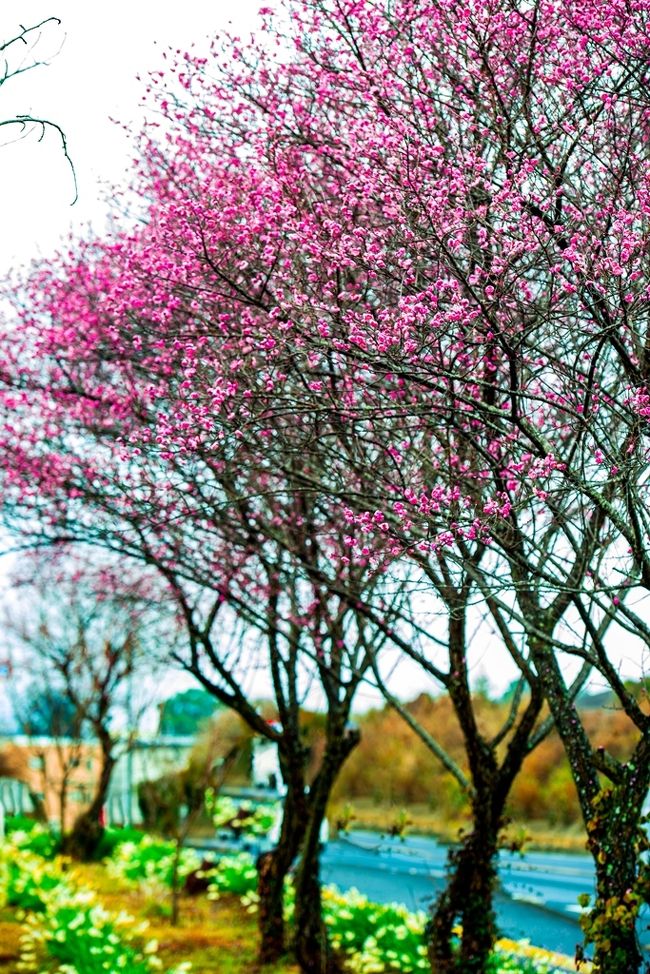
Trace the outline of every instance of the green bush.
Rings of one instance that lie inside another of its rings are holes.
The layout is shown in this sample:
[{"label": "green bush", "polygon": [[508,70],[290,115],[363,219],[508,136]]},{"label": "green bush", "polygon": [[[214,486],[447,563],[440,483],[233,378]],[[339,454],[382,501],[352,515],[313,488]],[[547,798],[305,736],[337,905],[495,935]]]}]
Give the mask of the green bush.
[{"label": "green bush", "polygon": [[109,826],[105,829],[97,849],[97,857],[99,860],[112,856],[119,845],[125,842],[129,842],[137,845],[143,841],[146,837],[146,833],[141,830],[131,827],[118,828]]},{"label": "green bush", "polygon": [[254,836],[265,836],[271,831],[281,813],[281,808],[278,802],[256,804],[250,801],[242,801],[236,802],[230,797],[217,795],[213,789],[207,789],[205,795],[205,805],[216,829],[230,827],[234,832]]},{"label": "green bush", "polygon": [[22,816],[7,818],[7,834],[15,845],[22,849],[29,851],[46,859],[53,859],[59,852],[61,848],[61,837],[59,833],[40,823]]},{"label": "green bush", "polygon": [[424,914],[412,914],[405,908],[394,904],[382,905],[371,902],[355,890],[350,890],[344,895],[331,887],[323,890],[323,915],[333,946],[338,949],[357,957],[360,970],[397,970],[407,973],[430,969],[424,939],[424,928],[426,920]]},{"label": "green bush", "polygon": [[[39,963],[39,974],[49,970],[64,971],[76,974],[104,974],[108,971],[123,969],[131,974],[151,974],[154,969],[153,958],[156,948],[155,941],[142,949],[131,942],[131,932],[125,929],[124,923],[117,924],[109,913],[95,903],[87,902],[83,894],[78,893],[52,902],[39,929],[32,924],[32,936],[24,943],[30,955],[40,945],[47,959],[45,968]],[[52,965],[46,966],[51,959]]]},{"label": "green bush", "polygon": [[[123,841],[117,845],[109,861],[109,869],[113,874],[130,881],[153,879],[171,887],[172,881],[175,851],[175,843],[145,836],[138,841]],[[178,874],[181,879],[200,867],[201,859],[193,849],[181,849]]]},{"label": "green bush", "polygon": [[[0,906],[11,906],[27,913],[21,944],[20,971],[42,974],[104,974],[121,971],[131,974],[155,974],[162,966],[156,955],[157,945],[154,940],[142,947],[139,943],[145,928],[141,925],[135,926],[131,918],[123,914],[113,915],[103,908],[92,891],[76,887],[60,861],[50,862],[8,839],[0,848]],[[182,963],[166,974],[186,974],[190,967]],[[15,836],[25,835],[16,831]]]},{"label": "green bush", "polygon": [[250,893],[255,895],[257,887],[257,873],[253,857],[246,853],[242,853],[235,856],[222,856],[215,864],[214,868],[207,873],[210,879],[208,894],[210,898],[217,899],[223,892],[243,897],[250,897]]},{"label": "green bush", "polygon": [[5,832],[7,836],[16,831],[29,833],[40,824],[37,820],[31,817],[23,815],[10,815],[5,817]]},{"label": "green bush", "polygon": [[60,870],[45,862],[41,857],[16,846],[18,855],[3,855],[2,886],[2,898],[7,906],[30,912],[43,912],[48,894],[60,884],[62,878]]}]

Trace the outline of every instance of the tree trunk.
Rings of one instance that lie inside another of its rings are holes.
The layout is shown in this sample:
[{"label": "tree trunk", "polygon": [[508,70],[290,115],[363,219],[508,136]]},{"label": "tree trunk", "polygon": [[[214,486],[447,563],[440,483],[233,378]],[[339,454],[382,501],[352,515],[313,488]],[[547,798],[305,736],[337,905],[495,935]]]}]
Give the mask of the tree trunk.
[{"label": "tree trunk", "polygon": [[62,837],[65,833],[67,806],[67,795],[68,785],[67,778],[64,779],[59,792],[59,809],[60,831]]},{"label": "tree trunk", "polygon": [[[513,779],[527,751],[527,744],[541,701],[531,701],[510,742],[503,765],[499,769],[495,746],[484,738],[477,723],[468,676],[466,656],[466,598],[449,615],[449,658],[455,674],[448,687],[455,713],[462,729],[472,782],[472,831],[463,837],[459,846],[451,850],[448,857],[449,877],[447,885],[437,900],[427,929],[429,961],[435,974],[484,974],[496,935],[496,925],[493,904],[499,832],[502,826],[505,803]],[[462,927],[460,950],[453,948],[454,928],[459,921]]]},{"label": "tree trunk", "polygon": [[[503,801],[486,793],[474,801],[473,829],[462,840],[460,845],[449,852],[448,861],[450,876],[448,884],[437,900],[427,930],[429,941],[428,950],[432,971],[437,974],[484,974],[496,935],[496,921],[493,905],[493,897],[497,876],[496,860],[499,834],[502,825]],[[456,923],[461,923],[462,930],[458,952],[452,949],[453,933]]]},{"label": "tree trunk", "polygon": [[309,820],[302,848],[300,862],[294,879],[295,891],[295,935],[294,946],[297,961],[302,974],[337,974],[343,968],[332,951],[322,917],[321,891],[319,869],[320,847],[320,831],[325,812],[326,798],[325,804],[317,803],[310,810]]},{"label": "tree trunk", "polygon": [[300,860],[294,880],[295,892],[295,934],[294,945],[296,958],[302,974],[337,974],[344,968],[340,960],[331,948],[322,916],[321,890],[319,870],[321,829],[332,788],[342,765],[359,741],[359,732],[349,729],[343,732],[334,732],[325,752],[320,770],[310,790],[309,801],[309,813],[302,846]]},{"label": "tree trunk", "polygon": [[314,853],[306,850],[307,854],[302,857],[299,873],[296,877],[296,895],[295,918],[296,927],[294,947],[297,961],[302,974],[339,974],[343,968],[339,959],[332,950],[322,917],[322,908],[318,850]]},{"label": "tree trunk", "polygon": [[276,962],[286,952],[286,945],[284,915],[284,884],[300,846],[304,832],[305,815],[298,815],[296,798],[290,792],[286,795],[280,839],[276,848],[259,856],[257,863],[259,904],[258,923],[260,937],[259,960],[262,965]]},{"label": "tree trunk", "polygon": [[175,841],[174,856],[173,861],[171,883],[171,911],[170,922],[173,927],[178,926],[179,918],[179,900],[180,896],[179,881],[179,872],[180,860],[182,849],[182,841],[178,836]]},{"label": "tree trunk", "polygon": [[102,766],[94,797],[89,807],[76,818],[71,832],[64,840],[64,851],[69,855],[82,861],[91,861],[95,856],[100,842],[104,833],[104,827],[100,820],[101,813],[105,803],[115,762],[112,752],[112,743],[109,736],[101,740],[102,752]]},{"label": "tree trunk", "polygon": [[637,894],[639,821],[639,812],[633,808],[626,810],[624,788],[620,786],[603,793],[597,803],[595,813],[588,826],[589,834],[588,847],[594,858],[596,869],[596,898],[590,913],[582,920],[587,939],[595,945],[594,970],[598,974],[619,974],[623,971],[633,974],[641,970],[642,958],[636,931],[636,922],[642,898]]},{"label": "tree trunk", "polygon": [[631,757],[619,769],[622,779],[620,784],[603,789],[599,779],[599,764],[573,702],[568,695],[553,652],[543,644],[530,641],[546,697],[569,762],[588,836],[588,849],[593,857],[596,874],[596,901],[582,923],[587,943],[593,943],[595,950],[594,974],[636,974],[641,968],[641,957],[635,926],[639,905],[639,822],[650,779],[650,734],[644,729]]}]

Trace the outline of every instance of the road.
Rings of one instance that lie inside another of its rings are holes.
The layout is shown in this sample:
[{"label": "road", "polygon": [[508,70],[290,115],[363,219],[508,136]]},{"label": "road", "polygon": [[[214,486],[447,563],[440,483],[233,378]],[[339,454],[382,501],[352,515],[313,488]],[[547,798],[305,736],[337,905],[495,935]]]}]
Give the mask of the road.
[{"label": "road", "polygon": [[[528,853],[523,855],[502,852],[499,864],[499,886],[494,900],[501,934],[516,940],[528,940],[537,946],[571,955],[582,939],[579,921],[578,895],[593,891],[595,871],[588,855],[557,853]],[[412,910],[426,910],[444,886],[447,847],[430,838],[413,836],[401,840],[359,831],[328,842],[321,860],[322,882],[335,884],[342,890],[354,887],[373,901],[402,903]],[[647,916],[638,931],[645,950],[650,950]],[[205,851],[215,847],[210,843],[200,844]]]},{"label": "road", "polygon": [[[500,888],[495,896],[499,927],[503,934],[516,940],[527,939],[538,946],[572,955],[582,938],[578,921],[577,896],[593,888],[593,870],[588,856],[532,853],[525,856],[502,854],[499,868]],[[355,887],[371,899],[381,902],[399,901],[414,910],[425,910],[443,887],[447,849],[430,838],[411,837],[401,840],[381,838],[371,833],[356,832],[347,837],[329,842],[322,859],[322,878],[325,883],[334,883],[342,889]]]}]

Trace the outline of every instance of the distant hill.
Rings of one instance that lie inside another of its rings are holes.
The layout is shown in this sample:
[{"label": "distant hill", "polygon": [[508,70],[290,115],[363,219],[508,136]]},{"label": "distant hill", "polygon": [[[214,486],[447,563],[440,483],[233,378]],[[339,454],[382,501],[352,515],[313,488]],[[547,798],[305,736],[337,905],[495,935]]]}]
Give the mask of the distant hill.
[{"label": "distant hill", "polygon": [[[427,805],[437,816],[452,821],[467,812],[467,800],[460,787],[397,714],[388,707],[367,712],[359,718],[361,741],[343,768],[335,789],[335,801],[352,803],[362,798],[384,806]],[[569,826],[581,822],[576,792],[561,742],[554,731],[527,758],[511,792],[509,815],[518,822],[537,821],[553,826]],[[603,746],[619,759],[626,760],[638,738],[638,733],[611,692],[584,694],[578,699],[586,729],[594,746]],[[462,767],[466,767],[462,735],[448,697],[443,695],[434,698],[422,693],[408,705],[410,711]],[[494,701],[479,693],[474,697],[478,721],[484,731],[494,734],[504,721],[509,705],[505,700]]]}]

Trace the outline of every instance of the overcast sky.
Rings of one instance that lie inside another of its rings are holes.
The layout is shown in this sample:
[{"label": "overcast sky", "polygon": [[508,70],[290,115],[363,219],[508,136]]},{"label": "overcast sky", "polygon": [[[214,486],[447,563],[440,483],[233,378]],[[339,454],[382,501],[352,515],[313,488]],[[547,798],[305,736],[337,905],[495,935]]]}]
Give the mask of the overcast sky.
[{"label": "overcast sky", "polygon": [[[0,235],[0,259],[7,269],[51,252],[72,227],[78,229],[90,220],[101,229],[106,212],[105,187],[124,181],[131,157],[128,139],[117,123],[136,124],[141,117],[140,104],[143,85],[135,78],[161,66],[161,51],[171,46],[185,49],[194,41],[200,49],[207,38],[228,27],[244,35],[254,29],[261,0],[212,0],[165,0],[155,3],[145,0],[115,0],[104,4],[81,0],[2,0],[0,7],[0,37],[6,40],[25,27],[56,15],[63,23],[43,26],[38,43],[20,47],[24,66],[33,58],[49,62],[6,82],[1,89],[0,118],[6,119],[23,113],[54,120],[66,132],[79,183],[79,200],[72,208],[73,184],[56,133],[50,130],[39,144],[36,133],[1,149],[0,211],[3,231]],[[17,138],[19,130],[6,127],[0,130],[0,142]],[[11,68],[18,64],[16,45],[8,58]]]}]

